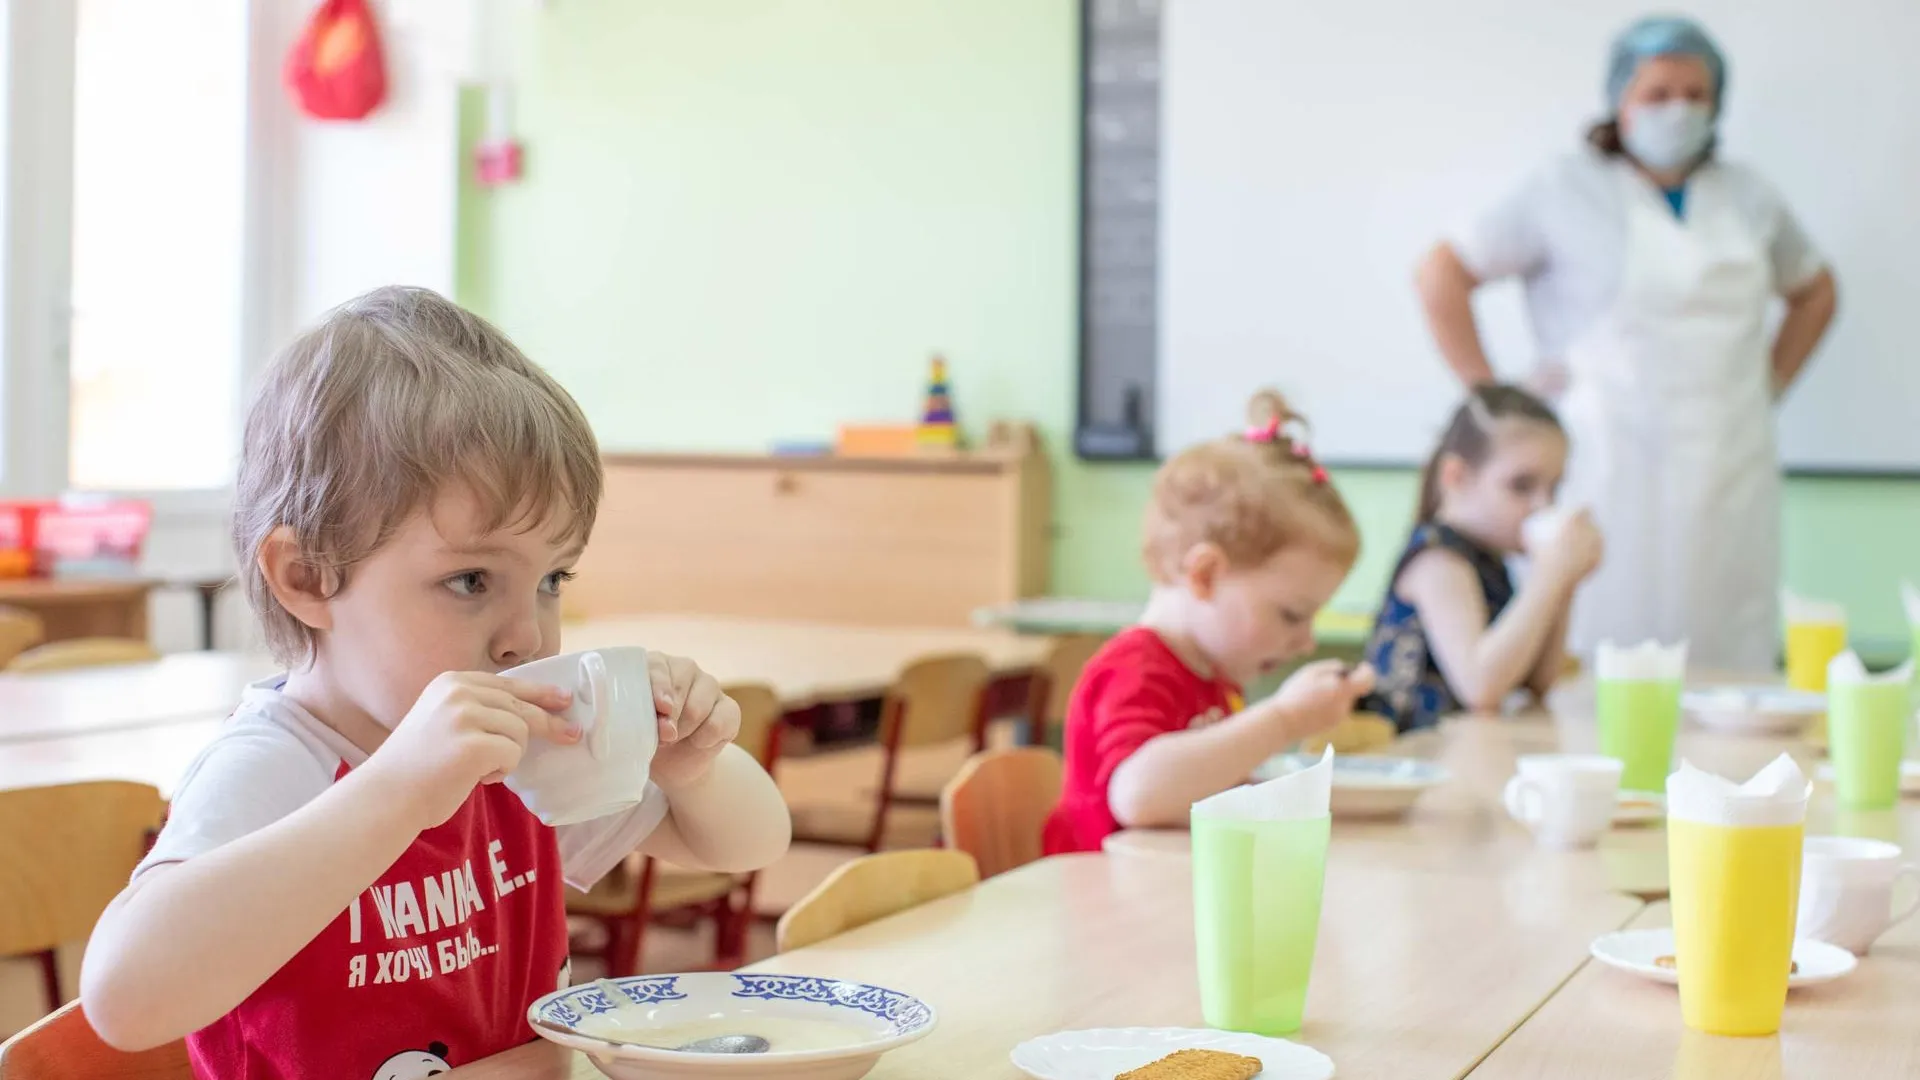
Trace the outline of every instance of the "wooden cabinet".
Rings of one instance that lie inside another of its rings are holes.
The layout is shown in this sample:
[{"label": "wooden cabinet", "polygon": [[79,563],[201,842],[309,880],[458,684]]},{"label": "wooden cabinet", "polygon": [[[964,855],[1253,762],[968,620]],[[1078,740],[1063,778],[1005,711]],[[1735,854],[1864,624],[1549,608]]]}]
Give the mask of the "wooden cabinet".
[{"label": "wooden cabinet", "polygon": [[963,625],[975,608],[1046,592],[1051,505],[1046,463],[1029,428],[1005,425],[984,451],[905,458],[790,457],[711,455],[613,454],[606,459],[606,485],[593,537],[565,605],[570,618],[644,613],[700,613],[883,625]]}]

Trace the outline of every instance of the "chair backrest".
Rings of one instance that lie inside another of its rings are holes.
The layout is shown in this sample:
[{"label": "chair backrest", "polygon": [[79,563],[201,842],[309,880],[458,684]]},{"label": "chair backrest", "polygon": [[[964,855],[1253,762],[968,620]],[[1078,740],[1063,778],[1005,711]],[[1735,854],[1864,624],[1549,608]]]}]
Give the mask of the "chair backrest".
[{"label": "chair backrest", "polygon": [[971,856],[956,850],[918,849],[885,852],[863,856],[839,867],[781,917],[776,927],[776,948],[782,952],[797,949],[934,900],[966,890],[978,882],[979,872]]},{"label": "chair backrest", "polygon": [[986,719],[980,715],[992,674],[985,661],[972,653],[923,657],[904,668],[888,695],[883,722],[900,725],[896,746],[904,747],[935,745],[973,737]]},{"label": "chair backrest", "polygon": [[780,724],[784,716],[784,710],[776,693],[769,687],[759,684],[744,684],[725,688],[726,694],[735,700],[741,711],[740,727],[735,742],[753,756],[762,767],[771,773],[778,756]]},{"label": "chair backrest", "polygon": [[166,803],[152,786],[122,781],[99,781],[0,791],[0,955],[32,953],[86,940],[107,904],[120,892],[147,849],[150,835],[163,821]]},{"label": "chair backrest", "polygon": [[44,644],[21,653],[5,666],[8,673],[48,672],[87,667],[132,664],[156,661],[161,655],[148,641],[128,638],[97,637],[69,639]]},{"label": "chair backrest", "polygon": [[17,607],[0,606],[0,669],[4,667],[21,653],[45,641],[45,628],[43,620],[32,612]]},{"label": "chair backrest", "polygon": [[940,794],[942,835],[949,846],[972,855],[984,879],[1033,862],[1042,856],[1042,834],[1047,817],[1058,800],[1062,784],[1062,758],[1050,749],[1029,747],[986,751],[973,755]]},{"label": "chair backrest", "polygon": [[0,1044],[0,1080],[193,1080],[194,1075],[184,1042],[180,1041],[137,1053],[126,1053],[107,1046],[93,1031],[76,1001],[64,1006]]},{"label": "chair backrest", "polygon": [[1071,633],[1055,637],[1043,667],[1048,687],[1048,697],[1042,714],[1049,725],[1058,726],[1064,724],[1068,702],[1085,666],[1109,639],[1107,634]]}]

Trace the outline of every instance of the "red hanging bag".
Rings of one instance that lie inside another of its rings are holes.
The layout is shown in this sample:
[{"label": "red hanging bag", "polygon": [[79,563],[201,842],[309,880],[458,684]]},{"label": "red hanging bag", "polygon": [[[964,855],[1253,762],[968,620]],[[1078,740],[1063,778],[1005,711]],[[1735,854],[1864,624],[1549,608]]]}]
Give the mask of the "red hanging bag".
[{"label": "red hanging bag", "polygon": [[384,60],[374,18],[366,0],[323,0],[310,18],[302,34],[287,56],[283,77],[301,110],[317,119],[357,120],[369,115],[384,99],[387,87]]}]

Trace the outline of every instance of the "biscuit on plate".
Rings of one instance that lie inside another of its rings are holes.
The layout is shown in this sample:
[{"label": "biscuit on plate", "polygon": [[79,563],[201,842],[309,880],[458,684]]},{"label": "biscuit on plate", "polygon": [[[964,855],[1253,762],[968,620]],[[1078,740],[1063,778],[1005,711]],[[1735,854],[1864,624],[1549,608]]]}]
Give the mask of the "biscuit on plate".
[{"label": "biscuit on plate", "polygon": [[1262,1071],[1263,1065],[1259,1059],[1224,1052],[1200,1049],[1183,1049],[1142,1067],[1120,1074],[1115,1080],[1250,1080]]}]

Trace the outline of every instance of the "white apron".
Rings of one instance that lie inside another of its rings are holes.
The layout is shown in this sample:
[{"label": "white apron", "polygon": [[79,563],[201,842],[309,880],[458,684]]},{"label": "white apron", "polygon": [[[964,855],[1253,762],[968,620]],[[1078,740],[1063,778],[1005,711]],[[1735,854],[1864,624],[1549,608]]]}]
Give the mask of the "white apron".
[{"label": "white apron", "polygon": [[1568,350],[1569,387],[1560,409],[1572,446],[1561,502],[1591,506],[1606,544],[1603,565],[1577,594],[1570,627],[1569,648],[1587,656],[1600,641],[1688,640],[1691,665],[1746,673],[1772,669],[1778,652],[1779,470],[1775,447],[1766,316],[1772,293],[1770,267],[1761,241],[1744,221],[1714,169],[1703,169],[1688,186],[1685,222],[1675,218],[1661,193],[1622,163],[1617,172],[1627,217],[1623,276],[1614,303]]}]

